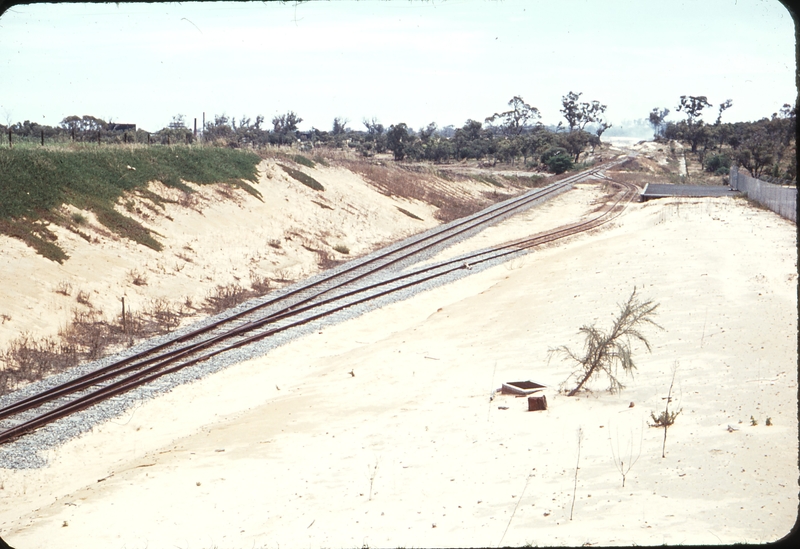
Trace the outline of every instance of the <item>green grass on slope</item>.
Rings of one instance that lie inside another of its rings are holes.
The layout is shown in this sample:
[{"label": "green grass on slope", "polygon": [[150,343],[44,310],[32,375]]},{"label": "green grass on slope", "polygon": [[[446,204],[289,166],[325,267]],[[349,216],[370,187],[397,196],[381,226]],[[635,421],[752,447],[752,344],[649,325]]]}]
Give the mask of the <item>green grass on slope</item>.
[{"label": "green grass on slope", "polygon": [[182,181],[204,184],[227,182],[241,188],[260,199],[260,193],[245,181],[257,182],[257,168],[260,158],[253,153],[225,148],[175,146],[136,147],[96,146],[73,149],[63,148],[21,148],[0,150],[0,232],[23,240],[47,258],[60,262],[68,257],[55,242],[56,236],[46,228],[46,222],[71,226],[71,222],[58,212],[63,203],[94,212],[100,222],[113,232],[159,251],[162,246],[146,228],[135,220],[115,210],[114,206],[123,193],[137,190],[141,196],[150,197],[145,188],[148,182],[156,180],[187,192],[193,192]]}]

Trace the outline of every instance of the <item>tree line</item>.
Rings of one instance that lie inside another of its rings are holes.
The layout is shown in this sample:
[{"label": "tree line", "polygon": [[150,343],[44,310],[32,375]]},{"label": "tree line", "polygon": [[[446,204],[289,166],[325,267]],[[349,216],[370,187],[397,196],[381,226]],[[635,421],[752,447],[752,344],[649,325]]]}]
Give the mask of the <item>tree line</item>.
[{"label": "tree line", "polygon": [[667,108],[654,108],[649,115],[649,121],[653,128],[655,140],[676,140],[687,144],[707,171],[725,175],[733,164],[748,170],[753,177],[769,176],[794,181],[797,175],[796,142],[796,105],[784,104],[780,111],[767,118],[752,122],[723,123],[721,119],[724,112],[733,105],[732,99],[728,99],[718,104],[716,120],[712,123],[705,122],[702,117],[714,106],[706,96],[686,96],[681,96],[675,112],[684,113],[685,119],[677,122],[668,122],[664,120],[671,110]]},{"label": "tree line", "polygon": [[355,149],[365,157],[387,152],[392,154],[395,160],[428,161],[440,163],[473,159],[494,165],[498,162],[520,163],[527,168],[542,164],[558,174],[572,168],[586,150],[598,146],[603,132],[611,126],[603,117],[606,107],[598,101],[581,101],[581,93],[570,92],[562,98],[563,121],[555,127],[547,127],[540,123],[540,111],[517,96],[508,101],[508,110],[497,112],[480,120],[468,119],[462,127],[447,126],[441,129],[434,121],[416,131],[403,122],[385,126],[375,118],[362,120],[363,129],[351,129],[346,118],[336,116],[330,130],[313,129],[301,132],[298,127],[303,120],[296,112],[290,111],[272,118],[271,124],[266,123],[263,116],[237,118],[219,114],[202,124],[198,133],[186,126],[185,115],[176,115],[166,127],[152,133],[92,116],[67,116],[55,128],[28,121],[7,126],[0,125],[0,131],[24,137],[110,143],[158,143],[162,144],[191,143],[199,139],[218,146],[245,147],[298,144],[302,147],[326,146]]},{"label": "tree line", "polygon": [[[363,129],[351,129],[343,116],[334,118],[331,129],[300,131],[298,127],[303,120],[294,110],[274,116],[269,124],[263,116],[234,118],[223,114],[204,122],[197,133],[187,126],[185,115],[175,115],[167,126],[153,133],[87,115],[66,117],[55,128],[28,121],[0,127],[0,131],[30,138],[67,139],[108,143],[191,143],[199,139],[213,145],[231,147],[262,147],[268,145],[298,145],[306,149],[323,146],[355,149],[365,157],[390,152],[395,160],[446,162],[476,160],[493,166],[500,162],[531,168],[542,166],[552,172],[561,173],[572,168],[588,150],[593,153],[602,135],[611,125],[605,119],[606,106],[596,100],[582,101],[582,94],[571,91],[561,98],[563,120],[556,126],[543,126],[539,109],[525,102],[519,95],[508,101],[506,110],[494,113],[480,120],[468,119],[462,127],[446,126],[441,128],[434,122],[416,130],[402,122],[385,126],[375,118],[362,120]],[[722,123],[722,114],[734,104],[730,99],[718,104],[716,121],[708,123],[702,119],[713,106],[706,96],[681,96],[675,111],[686,117],[678,122],[666,121],[670,108],[655,108],[648,114],[656,140],[676,140],[687,144],[707,171],[726,174],[732,164],[744,167],[755,177],[770,175],[791,180],[796,178],[796,155],[792,154],[796,129],[796,108],[786,103],[779,112],[755,122]]]}]

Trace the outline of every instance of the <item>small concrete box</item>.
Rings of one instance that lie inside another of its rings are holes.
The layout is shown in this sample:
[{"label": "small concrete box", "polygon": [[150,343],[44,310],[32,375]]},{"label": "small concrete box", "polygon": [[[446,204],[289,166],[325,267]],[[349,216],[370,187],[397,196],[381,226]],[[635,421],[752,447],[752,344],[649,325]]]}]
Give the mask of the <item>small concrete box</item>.
[{"label": "small concrete box", "polygon": [[513,394],[525,396],[541,390],[545,388],[545,385],[530,381],[515,381],[502,384],[501,391],[504,394]]}]

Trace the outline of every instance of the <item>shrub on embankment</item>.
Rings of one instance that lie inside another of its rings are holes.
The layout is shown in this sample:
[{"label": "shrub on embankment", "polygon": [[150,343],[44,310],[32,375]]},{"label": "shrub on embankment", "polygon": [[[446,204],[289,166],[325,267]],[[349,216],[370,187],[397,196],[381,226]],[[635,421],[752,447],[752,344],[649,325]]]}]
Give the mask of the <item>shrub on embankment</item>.
[{"label": "shrub on embankment", "polygon": [[[259,192],[244,181],[257,181],[257,166],[261,159],[254,152],[202,146],[140,147],[88,146],[74,148],[38,148],[24,147],[0,150],[0,233],[19,238],[48,258],[62,263],[68,256],[57,244],[55,234],[46,227],[49,222],[70,227],[75,224],[74,219],[65,217],[59,210],[64,203],[93,212],[101,223],[114,233],[160,251],[161,246],[148,229],[135,220],[113,208],[125,192],[144,191],[149,181],[158,181],[189,193],[193,190],[182,181],[203,184],[226,182],[240,187],[259,198]],[[162,206],[167,200],[148,192],[147,197]]]}]

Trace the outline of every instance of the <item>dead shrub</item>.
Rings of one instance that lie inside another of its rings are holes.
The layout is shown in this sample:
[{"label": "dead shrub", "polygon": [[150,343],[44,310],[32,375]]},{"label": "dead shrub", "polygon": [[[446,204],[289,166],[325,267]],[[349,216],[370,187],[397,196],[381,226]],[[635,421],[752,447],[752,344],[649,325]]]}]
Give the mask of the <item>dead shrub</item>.
[{"label": "dead shrub", "polygon": [[109,338],[110,329],[108,324],[102,317],[99,311],[94,310],[88,311],[73,310],[73,317],[71,323],[64,329],[59,332],[60,337],[70,346],[74,348],[88,359],[94,359],[99,358],[106,347],[110,343]]},{"label": "dead shrub", "polygon": [[324,250],[316,250],[318,257],[318,264],[321,270],[327,270],[337,266],[342,262],[335,259],[328,251]]},{"label": "dead shrub", "polygon": [[67,281],[60,281],[55,288],[55,292],[63,295],[67,296],[71,295],[72,291],[72,284]]},{"label": "dead shrub", "polygon": [[22,382],[29,382],[37,380],[52,372],[76,365],[78,361],[76,349],[72,346],[53,337],[35,339],[28,333],[23,333],[9,343],[8,347],[0,356],[0,360],[4,365],[2,369],[2,374],[4,378],[0,383],[0,390],[14,388]]},{"label": "dead shrub", "polygon": [[134,340],[159,335],[174,330],[185,316],[191,315],[191,301],[188,297],[183,303],[172,303],[165,299],[153,299],[142,312],[126,309],[124,319],[121,313],[109,321],[96,309],[82,310],[74,309],[69,324],[60,330],[57,337],[36,338],[26,333],[11,341],[5,350],[0,353],[0,395],[18,388],[23,384],[41,379],[47,375],[73,367],[84,361],[100,358],[112,347],[124,344],[132,345]]},{"label": "dead shrub", "polygon": [[87,292],[79,291],[76,297],[76,301],[80,304],[84,305],[91,308],[92,304],[90,300],[90,294]]},{"label": "dead shrub", "polygon": [[205,312],[215,314],[231,308],[248,299],[249,296],[242,286],[236,283],[231,283],[224,285],[217,285],[214,289],[210,290],[201,308]]},{"label": "dead shrub", "polygon": [[269,279],[267,276],[259,274],[252,269],[249,274],[251,288],[252,292],[256,295],[263,295],[269,292],[271,288]]},{"label": "dead shrub", "polygon": [[150,318],[155,324],[154,331],[159,332],[169,332],[178,327],[185,313],[181,304],[175,305],[163,298],[153,298],[150,302],[148,307],[143,314]]},{"label": "dead shrub", "polygon": [[128,274],[129,277],[132,283],[137,286],[142,286],[147,285],[148,281],[145,273],[143,273],[136,269],[132,269]]}]

